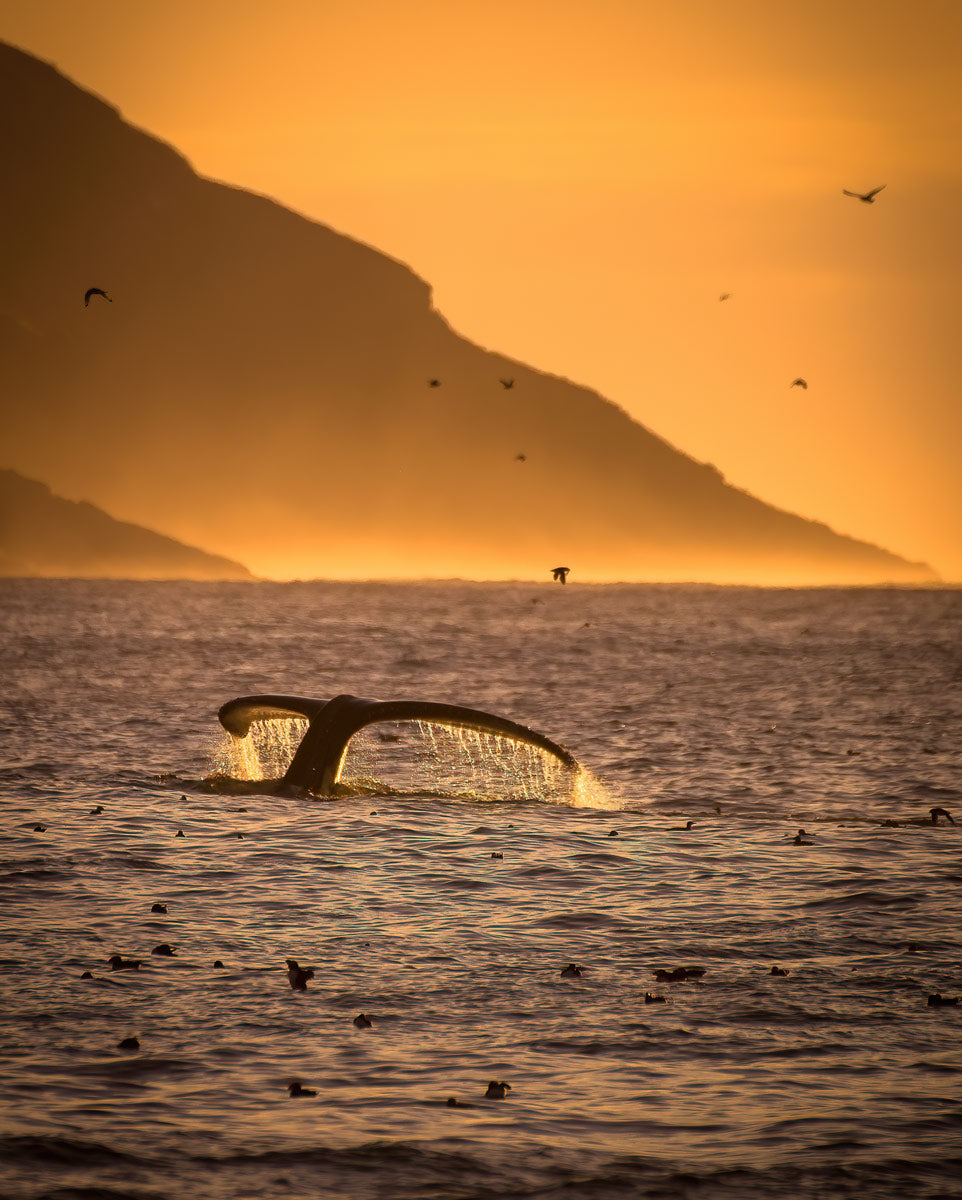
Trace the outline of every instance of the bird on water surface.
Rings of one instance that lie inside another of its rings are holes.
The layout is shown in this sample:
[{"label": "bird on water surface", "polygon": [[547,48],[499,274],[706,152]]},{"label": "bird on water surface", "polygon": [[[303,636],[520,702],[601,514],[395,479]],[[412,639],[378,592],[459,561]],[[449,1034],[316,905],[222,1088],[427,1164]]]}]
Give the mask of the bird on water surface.
[{"label": "bird on water surface", "polygon": [[288,1086],[289,1095],[292,1097],[313,1097],[317,1095],[316,1090],[303,1087],[299,1081],[292,1081]]},{"label": "bird on water surface", "polygon": [[359,1013],[353,1020],[353,1024],[359,1028],[369,1028],[373,1026],[372,1020],[365,1013]]},{"label": "bird on water surface", "polygon": [[484,1098],[495,1099],[504,1099],[507,1091],[511,1090],[511,1085],[505,1082],[492,1080],[488,1084]]},{"label": "bird on water surface", "polygon": [[286,959],[286,963],[288,970],[288,976],[290,984],[292,990],[307,991],[307,981],[314,978],[314,970],[307,968],[301,968],[296,960],[290,959]]},{"label": "bird on water surface", "polygon": [[110,965],[112,970],[139,970],[142,960],[124,959],[120,954],[114,954],[106,960]]},{"label": "bird on water surface", "polygon": [[886,185],[883,184],[865,193],[860,193],[846,189],[842,189],[843,195],[858,199],[864,203],[870,204],[874,202],[878,194]]},{"label": "bird on water surface", "polygon": [[793,839],[793,843],[797,845],[812,845],[815,843],[805,840],[809,836],[804,829],[799,829],[796,835]]},{"label": "bird on water surface", "polygon": [[945,809],[941,807],[933,807],[929,811],[933,825],[937,825],[940,817],[945,817],[948,823],[954,825],[956,824],[950,813]]},{"label": "bird on water surface", "polygon": [[105,290],[98,287],[90,287],[85,291],[84,298],[84,306],[88,308],[90,300],[93,296],[101,296],[107,301],[111,303],[113,302]]}]

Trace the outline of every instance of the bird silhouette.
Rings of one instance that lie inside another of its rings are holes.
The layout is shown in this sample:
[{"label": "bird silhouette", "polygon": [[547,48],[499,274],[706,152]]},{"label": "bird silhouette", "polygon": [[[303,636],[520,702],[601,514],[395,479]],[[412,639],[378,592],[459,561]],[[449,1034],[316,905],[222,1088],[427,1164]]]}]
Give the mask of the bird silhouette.
[{"label": "bird silhouette", "polygon": [[563,585],[565,584],[567,575],[570,571],[570,568],[565,566],[559,566],[552,569],[553,580],[558,581]]},{"label": "bird silhouette", "polygon": [[526,462],[526,456],[523,452],[516,455],[516,461],[522,462]]},{"label": "bird silhouette", "polygon": [[289,1095],[292,1097],[313,1097],[318,1094],[315,1089],[307,1088],[303,1087],[299,1081],[292,1081],[288,1086]]},{"label": "bird silhouette", "polygon": [[566,967],[562,969],[560,973],[562,977],[580,977],[582,974],[582,968],[578,965],[574,963],[569,963]]},{"label": "bird silhouette", "polygon": [[300,967],[297,960],[287,959],[286,962],[291,990],[307,991],[307,981],[315,977],[313,969]]},{"label": "bird silhouette", "polygon": [[878,193],[887,185],[883,184],[865,193],[860,193],[842,188],[843,195],[858,199],[865,203],[873,204]]},{"label": "bird silhouette", "polygon": [[104,289],[96,287],[91,287],[86,290],[84,296],[84,306],[88,308],[91,297],[96,296],[100,296],[109,302],[113,302]]},{"label": "bird silhouette", "polygon": [[510,390],[514,385],[514,378],[501,378],[500,380],[502,387],[506,390]]},{"label": "bird silhouette", "polygon": [[807,390],[808,385],[806,380],[801,377],[796,377],[792,382],[789,387],[800,387]]},{"label": "bird silhouette", "polygon": [[120,954],[114,954],[106,960],[110,965],[112,970],[139,970],[142,960],[124,959]]},{"label": "bird silhouette", "polygon": [[359,1013],[353,1020],[354,1025],[359,1028],[370,1028],[373,1024],[372,1020],[364,1013]]},{"label": "bird silhouette", "polygon": [[727,292],[719,294],[719,301],[725,301],[731,298],[731,294]]},{"label": "bird silhouette", "polygon": [[504,1099],[507,1091],[511,1090],[511,1085],[505,1082],[492,1080],[488,1084],[484,1098],[495,1099]]},{"label": "bird silhouette", "polygon": [[428,380],[428,385],[432,388],[436,388],[441,385],[441,381],[437,378],[433,378]]},{"label": "bird silhouette", "polygon": [[809,836],[804,829],[799,829],[795,837],[792,839],[794,844],[799,845],[812,845],[815,844],[805,839]]},{"label": "bird silhouette", "polygon": [[955,821],[951,815],[945,808],[939,807],[934,807],[929,810],[931,818],[933,824],[938,824],[939,817],[945,817],[948,823],[955,825]]}]

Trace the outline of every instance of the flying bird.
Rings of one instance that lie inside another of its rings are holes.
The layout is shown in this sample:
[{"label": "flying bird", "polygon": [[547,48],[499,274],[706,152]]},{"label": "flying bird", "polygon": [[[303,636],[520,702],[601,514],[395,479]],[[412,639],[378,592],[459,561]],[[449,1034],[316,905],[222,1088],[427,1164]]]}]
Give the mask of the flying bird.
[{"label": "flying bird", "polygon": [[807,390],[808,385],[806,380],[802,377],[798,377],[794,379],[790,385],[790,387],[800,387]]},{"label": "flying bird", "polygon": [[526,456],[523,452],[516,455],[516,461],[522,462],[526,462]]},{"label": "flying bird", "polygon": [[725,301],[730,299],[731,293],[725,292],[719,295],[719,301]]},{"label": "flying bird", "polygon": [[430,388],[435,388],[440,387],[441,383],[440,379],[433,378],[428,380],[428,384]]},{"label": "flying bird", "polygon": [[844,189],[842,190],[843,195],[858,199],[863,202],[869,204],[874,203],[875,199],[878,194],[886,185],[881,185],[865,193],[860,193]]},{"label": "flying bird", "polygon": [[565,566],[560,566],[552,569],[553,580],[558,581],[563,585],[565,584],[567,575],[570,571],[570,568]]},{"label": "flying bird", "polygon": [[506,390],[510,390],[514,385],[514,378],[501,378],[500,380],[502,387]]},{"label": "flying bird", "polygon": [[87,289],[84,295],[84,306],[88,308],[91,297],[99,295],[109,302],[113,302],[105,290],[97,287],[92,287]]}]

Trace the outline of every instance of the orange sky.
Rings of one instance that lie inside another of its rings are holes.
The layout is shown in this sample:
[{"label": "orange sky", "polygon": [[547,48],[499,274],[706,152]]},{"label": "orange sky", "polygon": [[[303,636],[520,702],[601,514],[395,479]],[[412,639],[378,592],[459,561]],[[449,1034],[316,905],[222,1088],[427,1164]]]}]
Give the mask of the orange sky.
[{"label": "orange sky", "polygon": [[[407,0],[0,0],[0,37],[55,63],[71,78],[117,105],[129,120],[177,146],[200,172],[265,193],[404,261],[434,286],[436,305],[470,339],[593,387],[693,457],[715,463],[730,481],[768,501],[934,566],[948,579],[962,580],[962,300],[962,2],[950,0]],[[865,189],[888,185],[871,207],[841,196],[841,188]],[[798,374],[809,380],[808,391],[788,387]]]}]

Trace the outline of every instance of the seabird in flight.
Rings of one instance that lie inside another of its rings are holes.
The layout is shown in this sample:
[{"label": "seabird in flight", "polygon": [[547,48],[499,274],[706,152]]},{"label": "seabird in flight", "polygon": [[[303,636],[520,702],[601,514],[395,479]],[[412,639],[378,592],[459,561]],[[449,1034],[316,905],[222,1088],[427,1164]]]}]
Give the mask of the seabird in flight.
[{"label": "seabird in flight", "polygon": [[558,581],[563,585],[565,584],[567,575],[570,571],[570,568],[565,566],[559,566],[552,569],[553,580]]},{"label": "seabird in flight", "polygon": [[96,287],[92,287],[87,289],[84,295],[84,306],[88,308],[91,297],[99,295],[112,304],[112,300],[103,288]]},{"label": "seabird in flight", "polygon": [[878,194],[886,185],[883,184],[865,193],[860,193],[853,191],[843,189],[843,195],[858,199],[863,202],[869,204],[874,203],[875,199]]},{"label": "seabird in flight", "polygon": [[801,377],[796,377],[792,382],[789,387],[800,387],[807,390],[808,385],[806,380]]},{"label": "seabird in flight", "polygon": [[501,378],[500,380],[502,387],[506,390],[510,390],[514,385],[514,378]]},{"label": "seabird in flight", "polygon": [[436,378],[432,378],[427,381],[430,388],[438,388],[441,384],[440,379]]}]

